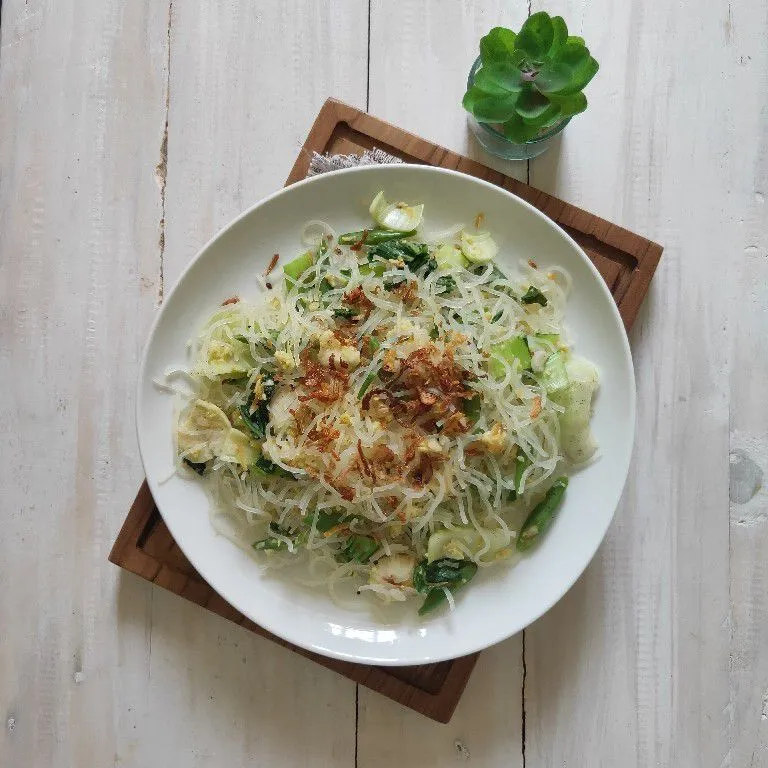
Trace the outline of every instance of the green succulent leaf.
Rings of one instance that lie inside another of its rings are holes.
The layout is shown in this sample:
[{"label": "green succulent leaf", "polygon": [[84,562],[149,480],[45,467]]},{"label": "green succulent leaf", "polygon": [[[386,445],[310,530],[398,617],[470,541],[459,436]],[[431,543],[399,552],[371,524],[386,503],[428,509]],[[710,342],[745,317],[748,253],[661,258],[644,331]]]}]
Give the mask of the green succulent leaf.
[{"label": "green succulent leaf", "polygon": [[598,72],[599,68],[598,62],[589,55],[587,58],[574,73],[568,86],[559,90],[557,95],[570,95],[575,94],[584,89]]},{"label": "green succulent leaf", "polygon": [[552,44],[548,52],[548,58],[552,59],[555,58],[562,47],[568,39],[568,31],[566,23],[563,18],[559,16],[556,16],[551,18],[554,36]]},{"label": "green succulent leaf", "polygon": [[524,143],[531,140],[536,137],[540,130],[539,126],[528,124],[522,118],[516,113],[503,123],[503,127],[504,135],[511,141],[518,143]]},{"label": "green succulent leaf", "polygon": [[529,17],[518,33],[503,27],[495,27],[480,40],[481,65],[464,97],[462,105],[482,123],[503,123],[504,134],[511,140],[517,142],[529,141],[542,131],[585,110],[588,102],[582,91],[597,73],[599,66],[579,36],[569,35],[566,23],[562,17],[540,12]]},{"label": "green succulent leaf", "polygon": [[547,89],[549,92],[567,95],[580,91],[588,84],[597,72],[599,68],[597,61],[591,57],[588,49],[581,44],[569,41],[562,48],[556,64],[560,71],[567,74],[569,82],[559,87],[551,87]]},{"label": "green succulent leaf", "polygon": [[499,61],[504,62],[509,60],[515,53],[515,43],[516,35],[513,31],[503,27],[495,27],[486,35],[480,40],[480,52],[481,60],[484,66]]},{"label": "green succulent leaf", "polygon": [[553,103],[549,103],[547,109],[534,119],[527,118],[523,118],[524,122],[531,126],[536,126],[539,131],[550,128],[566,116],[561,113],[561,109],[559,105]]},{"label": "green succulent leaf", "polygon": [[588,105],[587,99],[583,92],[576,93],[563,96],[559,96],[551,95],[550,98],[553,106],[557,105],[559,114],[561,118],[570,117],[585,111]]},{"label": "green succulent leaf", "polygon": [[522,74],[518,68],[506,62],[500,62],[495,64],[484,66],[478,71],[475,77],[474,86],[490,95],[506,96],[512,93],[518,94],[523,89],[525,84],[522,78]]},{"label": "green succulent leaf", "polygon": [[542,11],[530,16],[523,25],[515,40],[515,47],[523,52],[532,60],[538,62],[542,61],[552,46],[555,37],[555,33],[551,18],[547,13]]},{"label": "green succulent leaf", "polygon": [[547,62],[542,67],[537,74],[534,80],[537,89],[542,93],[547,95],[558,92],[562,89],[569,87],[572,81],[572,73],[569,67],[558,62]]},{"label": "green succulent leaf", "polygon": [[550,104],[549,99],[531,86],[521,92],[515,106],[515,110],[518,115],[524,119],[531,121],[535,121],[544,114],[546,113]]},{"label": "green succulent leaf", "polygon": [[473,85],[466,93],[463,100],[463,105],[465,109],[473,114],[478,121],[494,123],[506,121],[515,114],[515,106],[519,93],[512,93],[506,96],[498,96],[490,95]]}]

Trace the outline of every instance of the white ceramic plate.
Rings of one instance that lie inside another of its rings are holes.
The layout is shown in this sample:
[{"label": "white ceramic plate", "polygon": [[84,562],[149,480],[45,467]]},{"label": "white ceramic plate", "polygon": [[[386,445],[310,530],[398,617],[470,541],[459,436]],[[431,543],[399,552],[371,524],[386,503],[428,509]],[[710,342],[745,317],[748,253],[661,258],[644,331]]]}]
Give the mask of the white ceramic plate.
[{"label": "white ceramic plate", "polygon": [[[151,492],[170,531],[192,564],[220,595],[250,619],[287,641],[316,652],[355,662],[383,665],[404,665],[434,662],[475,652],[520,631],[548,610],[570,587],[587,566],[603,538],[620,497],[629,467],[635,420],[635,387],[629,346],[617,309],[601,277],[575,242],[529,204],[495,186],[456,172],[420,166],[407,165],[361,168],[324,175],[286,188],[249,209],[202,249],[167,298],[153,326],[142,363],[138,388],[137,414],[140,449]],[[202,320],[229,295],[254,296],[257,291],[256,278],[277,251],[287,260],[301,250],[300,234],[307,219],[318,218],[331,222],[338,232],[360,229],[368,223],[367,204],[381,188],[389,198],[424,202],[428,229],[432,230],[462,222],[469,224],[478,212],[486,214],[486,225],[500,245],[501,258],[514,269],[520,259],[533,259],[542,267],[558,264],[568,269],[574,281],[566,318],[579,354],[594,362],[601,371],[601,389],[596,400],[593,428],[600,445],[600,460],[572,477],[561,512],[542,544],[513,568],[485,568],[458,597],[456,610],[421,619],[412,601],[390,623],[380,624],[370,612],[339,608],[323,590],[303,590],[273,572],[265,574],[256,560],[213,531],[209,518],[209,503],[200,482],[176,476],[164,483],[172,467],[172,398],[153,385],[169,368],[187,366],[186,344]]]}]

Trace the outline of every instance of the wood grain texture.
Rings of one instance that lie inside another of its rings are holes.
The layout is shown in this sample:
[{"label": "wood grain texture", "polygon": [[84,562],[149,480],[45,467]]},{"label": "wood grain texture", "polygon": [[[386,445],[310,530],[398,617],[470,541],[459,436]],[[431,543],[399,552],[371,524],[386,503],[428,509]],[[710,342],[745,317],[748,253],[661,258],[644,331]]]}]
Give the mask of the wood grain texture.
[{"label": "wood grain texture", "polygon": [[[525,164],[509,164],[487,157],[469,135],[465,118],[459,106],[480,36],[500,22],[517,27],[526,16],[527,4],[485,0],[468,3],[447,3],[436,0],[401,0],[395,8],[384,0],[371,0],[370,112],[398,126],[524,180],[527,174]],[[490,768],[523,766],[521,692],[523,676],[521,636],[517,636],[482,654],[452,722],[445,729],[418,722],[411,714],[361,690],[359,704],[358,763],[366,768],[421,768],[427,765],[472,764]]]},{"label": "wood grain texture", "polygon": [[[216,765],[353,765],[355,730],[354,685],[194,606],[119,573],[104,560],[141,475],[134,428],[134,393],[138,360],[157,301],[204,239],[247,204],[280,184],[318,105],[329,91],[362,104],[366,73],[347,74],[365,51],[366,12],[357,2],[260,4],[178,4],[169,16],[169,2],[47,2],[3,0],[0,55],[0,380],[3,392],[0,415],[4,436],[0,483],[4,522],[0,545],[0,765],[12,767]],[[331,27],[342,31],[338,43],[329,42]],[[274,103],[273,117],[266,121],[263,106]],[[295,722],[302,722],[302,739],[295,739]]]},{"label": "wood grain texture", "polygon": [[[219,4],[173,2],[169,28],[170,50],[164,199],[163,288],[169,289],[197,250],[231,219],[261,197],[280,186],[317,109],[328,91],[341,93],[353,103],[364,103],[367,74],[356,65],[366,54],[366,9],[354,0],[333,3],[304,0],[258,4],[229,0]],[[315,665],[295,658],[279,646],[160,591],[155,596],[151,618],[153,659],[158,658],[158,697],[176,691],[170,707],[201,712],[186,724],[181,717],[170,728],[160,721],[149,740],[160,744],[160,751],[203,764],[328,766],[353,762],[355,734],[355,684]],[[240,616],[217,595],[207,601],[207,606],[230,620]],[[159,637],[166,643],[163,657],[154,655]],[[161,575],[169,589],[175,585],[171,572]],[[301,723],[301,738],[296,738],[296,724]],[[185,744],[181,755],[173,746]]]},{"label": "wood grain texture", "polygon": [[[148,653],[144,627],[123,626],[115,620],[119,598],[116,573],[104,560],[121,520],[114,501],[129,502],[141,473],[136,454],[133,420],[133,394],[138,358],[155,301],[158,267],[156,248],[160,210],[154,171],[161,138],[165,19],[160,3],[106,1],[88,4],[87,13],[75,3],[4,0],[0,46],[0,368],[2,447],[0,467],[3,531],[0,541],[0,680],[0,766],[108,765],[137,745],[136,710],[144,700]],[[145,616],[149,589],[135,583],[126,591],[136,612]]]}]

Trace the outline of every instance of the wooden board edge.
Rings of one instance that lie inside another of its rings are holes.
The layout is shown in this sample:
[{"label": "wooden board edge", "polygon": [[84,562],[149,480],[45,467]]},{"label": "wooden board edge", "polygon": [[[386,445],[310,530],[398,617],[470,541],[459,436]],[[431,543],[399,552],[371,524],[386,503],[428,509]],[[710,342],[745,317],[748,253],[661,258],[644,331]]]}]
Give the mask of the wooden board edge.
[{"label": "wooden board edge", "polygon": [[[191,600],[223,619],[235,623],[252,632],[371,690],[438,722],[447,723],[455,710],[479,654],[454,660],[439,691],[433,694],[390,675],[385,667],[357,664],[323,656],[288,643],[235,612],[208,584],[204,586],[210,594],[202,603],[198,600]],[[175,595],[190,600],[183,593],[190,581],[189,577],[142,551],[138,544],[155,510],[155,505],[145,480],[140,488],[109,555],[110,562]]]},{"label": "wooden board edge", "polygon": [[293,166],[285,182],[284,187],[306,178],[313,151],[323,148],[327,144],[340,121],[344,119],[344,111],[356,109],[331,98],[327,98],[317,115]]},{"label": "wooden board edge", "polygon": [[116,538],[108,556],[108,561],[122,567],[127,553],[132,550],[137,550],[137,543],[153,512],[155,506],[146,478],[142,483]]},{"label": "wooden board edge", "polygon": [[649,241],[649,247],[645,256],[639,263],[638,268],[631,273],[630,284],[618,303],[619,311],[627,330],[630,330],[638,316],[640,309],[648,294],[652,279],[655,273],[663,253],[663,247],[657,243]]}]

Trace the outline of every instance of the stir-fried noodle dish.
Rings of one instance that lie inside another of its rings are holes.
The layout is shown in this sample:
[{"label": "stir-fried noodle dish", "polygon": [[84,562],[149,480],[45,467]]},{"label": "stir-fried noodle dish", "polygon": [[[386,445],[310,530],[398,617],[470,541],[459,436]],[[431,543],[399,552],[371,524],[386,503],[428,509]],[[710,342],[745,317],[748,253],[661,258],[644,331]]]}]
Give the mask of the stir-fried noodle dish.
[{"label": "stir-fried noodle dish", "polygon": [[480,568],[494,566],[537,545],[564,501],[569,469],[590,460],[597,448],[589,426],[598,374],[593,364],[573,354],[563,322],[571,279],[562,268],[541,269],[529,260],[512,275],[496,263],[498,247],[479,214],[467,225],[429,234],[423,205],[387,201],[379,192],[358,231],[336,234],[331,222],[309,221],[302,236],[307,250],[279,268],[277,254],[261,279],[264,288],[255,299],[233,295],[216,308],[192,340],[189,374],[195,390],[179,404],[175,432],[177,470],[203,482],[211,497],[211,516],[238,520],[240,544],[267,567],[289,560],[304,563],[309,581],[331,587],[352,581],[360,598],[369,593],[385,601],[412,600],[421,614],[449,604]]}]

